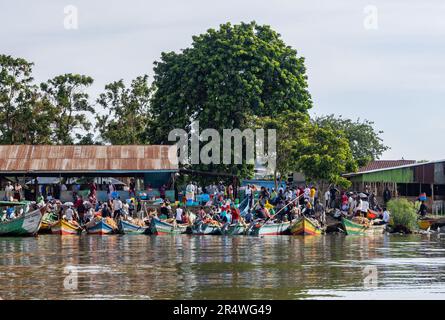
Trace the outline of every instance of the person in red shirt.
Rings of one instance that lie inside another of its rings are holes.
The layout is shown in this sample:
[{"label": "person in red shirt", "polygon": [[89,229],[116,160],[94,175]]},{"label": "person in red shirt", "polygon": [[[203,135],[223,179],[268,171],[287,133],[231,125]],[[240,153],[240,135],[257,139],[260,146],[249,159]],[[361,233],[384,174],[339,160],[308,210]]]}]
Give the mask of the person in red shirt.
[{"label": "person in red shirt", "polygon": [[238,208],[234,207],[231,208],[232,219],[232,223],[235,224],[239,222],[240,218],[240,212]]}]

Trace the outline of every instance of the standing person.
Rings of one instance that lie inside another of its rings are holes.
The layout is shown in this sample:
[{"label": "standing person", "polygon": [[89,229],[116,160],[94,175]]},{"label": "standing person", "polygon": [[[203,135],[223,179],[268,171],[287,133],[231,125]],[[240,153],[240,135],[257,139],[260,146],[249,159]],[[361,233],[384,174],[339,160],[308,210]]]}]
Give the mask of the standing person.
[{"label": "standing person", "polygon": [[113,199],[112,195],[115,191],[115,188],[111,181],[108,182],[107,191],[108,199],[111,200]]},{"label": "standing person", "polygon": [[386,187],[383,194],[384,201],[385,205],[390,201],[392,197],[391,192],[387,186]]},{"label": "standing person", "polygon": [[310,201],[311,189],[310,190],[309,186],[306,186],[305,190],[304,188],[304,199],[305,203],[307,201],[305,200]]},{"label": "standing person", "polygon": [[180,205],[179,205],[176,210],[176,221],[178,224],[182,224],[183,209],[182,209]]},{"label": "standing person", "polygon": [[312,205],[314,206],[315,204],[315,200],[316,190],[314,186],[312,186],[312,188],[310,190],[310,200]]},{"label": "standing person", "polygon": [[425,201],[422,201],[419,209],[418,214],[419,214],[423,217],[425,217],[427,215],[428,209],[425,203]]},{"label": "standing person", "polygon": [[95,184],[94,180],[90,183],[89,190],[90,188],[89,197],[90,202],[94,205],[96,203],[97,187],[96,182]]},{"label": "standing person", "polygon": [[122,215],[123,204],[119,196],[113,200],[113,211],[114,215],[113,218],[116,219]]},{"label": "standing person", "polygon": [[384,210],[383,214],[383,219],[382,219],[384,224],[389,224],[390,220],[390,214],[386,207],[382,209]]},{"label": "standing person", "polygon": [[229,199],[233,200],[233,188],[232,184],[230,184],[227,189],[228,197]]},{"label": "standing person", "polygon": [[331,194],[329,190],[327,190],[324,195],[325,202],[325,206],[327,209],[330,208],[330,203],[331,205],[330,198]]},{"label": "standing person", "polygon": [[74,216],[74,212],[72,208],[70,207],[72,206],[68,206],[68,207],[65,212],[65,218],[66,220],[71,222],[72,221],[73,221]]},{"label": "standing person", "polygon": [[250,185],[247,185],[245,194],[246,194],[247,199],[248,197],[249,208],[252,208],[253,206],[253,201],[252,192],[253,194],[251,187],[250,189]]},{"label": "standing person", "polygon": [[18,201],[21,201],[21,194],[22,188],[20,184],[19,183],[15,183],[14,188],[14,199]]},{"label": "standing person", "polygon": [[160,198],[164,200],[165,200],[166,194],[166,187],[164,183],[160,188],[159,190],[160,192]]},{"label": "standing person", "polygon": [[134,218],[132,217],[134,217],[135,205],[133,199],[131,199],[129,204],[128,206],[128,210],[130,217]]},{"label": "standing person", "polygon": [[136,187],[135,179],[133,178],[131,178],[129,186],[129,197],[132,198],[130,197],[135,197],[136,195],[135,191]]},{"label": "standing person", "polygon": [[195,198],[195,190],[196,192],[195,185],[191,182],[187,185],[186,190],[187,194],[189,195],[192,200],[193,202]]},{"label": "standing person", "polygon": [[5,196],[7,200],[8,201],[12,201],[13,199],[13,192],[14,188],[11,183],[12,182],[8,181],[6,186],[5,189]]},{"label": "standing person", "polygon": [[333,186],[331,186],[330,193],[330,204],[331,202],[330,208],[336,208],[336,199],[337,189]]}]

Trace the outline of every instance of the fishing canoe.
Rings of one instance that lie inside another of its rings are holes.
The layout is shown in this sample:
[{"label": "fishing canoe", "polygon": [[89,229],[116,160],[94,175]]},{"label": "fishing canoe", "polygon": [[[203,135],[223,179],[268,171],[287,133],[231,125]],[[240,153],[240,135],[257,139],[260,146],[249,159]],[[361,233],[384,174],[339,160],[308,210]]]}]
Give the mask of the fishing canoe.
[{"label": "fishing canoe", "polygon": [[246,234],[247,230],[247,227],[244,225],[240,223],[236,223],[238,224],[231,224],[227,226],[223,227],[222,232],[223,234],[228,235],[242,235]]},{"label": "fishing canoe", "polygon": [[150,225],[150,230],[153,235],[172,235],[183,234],[187,232],[188,225],[174,224],[163,221],[159,219],[153,218]]},{"label": "fishing canoe", "polygon": [[0,222],[0,236],[31,236],[35,235],[39,231],[43,215],[46,210],[46,206],[38,209],[31,212],[26,212],[21,216],[15,219],[3,222]]},{"label": "fishing canoe", "polygon": [[114,233],[114,230],[112,226],[106,223],[105,219],[102,219],[98,221],[93,221],[88,224],[86,228],[87,233],[89,234],[102,235],[106,235]]},{"label": "fishing canoe", "polygon": [[279,235],[283,235],[290,234],[290,222],[272,223],[267,222],[265,223],[257,223],[252,226],[250,230],[249,234],[255,236],[260,236]]},{"label": "fishing canoe", "polygon": [[52,233],[51,229],[52,225],[58,221],[57,215],[52,212],[47,212],[47,213],[43,215],[42,220],[39,231],[37,232],[40,234],[50,234]]},{"label": "fishing canoe", "polygon": [[292,235],[310,236],[315,235],[321,235],[322,233],[322,229],[312,220],[306,217],[302,217],[294,223],[290,228],[290,231]]},{"label": "fishing canoe", "polygon": [[343,218],[342,221],[343,226],[347,235],[362,235],[366,234],[369,227],[362,224],[359,224],[352,221],[348,219]]},{"label": "fishing canoe", "polygon": [[437,219],[427,218],[426,219],[422,219],[418,220],[418,225],[421,230],[428,230],[433,224],[437,223],[438,220]]},{"label": "fishing canoe", "polygon": [[77,235],[81,234],[82,230],[82,228],[64,219],[58,221],[51,226],[51,233],[53,234],[64,235]]},{"label": "fishing canoe", "polygon": [[222,234],[222,230],[220,226],[214,224],[198,222],[199,223],[195,223],[192,227],[192,234],[197,235],[218,235]]},{"label": "fishing canoe", "polygon": [[125,234],[146,234],[149,232],[150,228],[151,227],[145,226],[140,226],[124,220],[120,220],[119,223],[119,229],[120,233]]}]

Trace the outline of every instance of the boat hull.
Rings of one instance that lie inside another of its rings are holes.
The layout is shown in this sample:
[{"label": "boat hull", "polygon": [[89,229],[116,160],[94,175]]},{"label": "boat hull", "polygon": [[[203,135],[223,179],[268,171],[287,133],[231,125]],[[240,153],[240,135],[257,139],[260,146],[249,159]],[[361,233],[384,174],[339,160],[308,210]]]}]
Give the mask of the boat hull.
[{"label": "boat hull", "polygon": [[81,228],[69,222],[64,220],[60,220],[51,226],[51,232],[52,234],[65,235],[78,235],[82,232]]},{"label": "boat hull", "polygon": [[100,220],[93,225],[86,228],[88,234],[99,235],[106,235],[114,233],[114,231],[112,227],[104,221],[102,220]]},{"label": "boat hull", "polygon": [[150,230],[153,235],[175,235],[182,234],[186,233],[188,225],[176,225],[157,219],[152,219],[151,224]]},{"label": "boat hull", "polygon": [[232,224],[224,228],[223,234],[228,235],[242,235],[246,234],[247,230],[247,229],[244,225],[240,224]]},{"label": "boat hull", "polygon": [[291,226],[290,230],[292,235],[303,236],[307,236],[320,235],[322,234],[322,230],[314,223],[309,219],[305,217],[301,217],[298,221]]},{"label": "boat hull", "polygon": [[22,216],[13,220],[1,223],[0,224],[0,236],[33,236],[38,233],[43,218],[43,214],[46,210],[46,207],[44,207],[31,212],[27,212]]},{"label": "boat hull", "polygon": [[213,225],[206,223],[197,223],[199,224],[195,224],[192,228],[192,234],[197,235],[218,235],[222,234],[222,232],[221,227],[214,225]]},{"label": "boat hull", "polygon": [[286,235],[290,234],[290,222],[285,222],[281,223],[275,223],[257,224],[252,227],[250,233],[250,235],[257,236],[263,236],[282,235]]},{"label": "boat hull", "polygon": [[344,228],[347,235],[365,235],[367,232],[369,228],[361,224],[359,224],[347,219],[342,219],[342,223]]},{"label": "boat hull", "polygon": [[119,229],[120,233],[125,234],[147,234],[149,231],[149,227],[142,227],[127,221],[121,220],[119,222]]}]

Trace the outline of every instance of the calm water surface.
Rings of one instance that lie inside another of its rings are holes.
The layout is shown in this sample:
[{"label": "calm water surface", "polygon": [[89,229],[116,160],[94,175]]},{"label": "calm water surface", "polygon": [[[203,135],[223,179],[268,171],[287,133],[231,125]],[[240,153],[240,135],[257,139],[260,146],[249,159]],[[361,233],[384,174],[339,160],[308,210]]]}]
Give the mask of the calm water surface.
[{"label": "calm water surface", "polygon": [[[445,299],[445,239],[435,236],[402,236],[348,237],[337,235],[304,238],[285,236],[270,237],[174,236],[157,237],[143,236],[97,236],[65,237],[47,235],[36,238],[0,238],[0,297],[4,299],[395,299]],[[70,266],[77,267],[77,289],[73,289],[75,282],[66,281]]]}]

